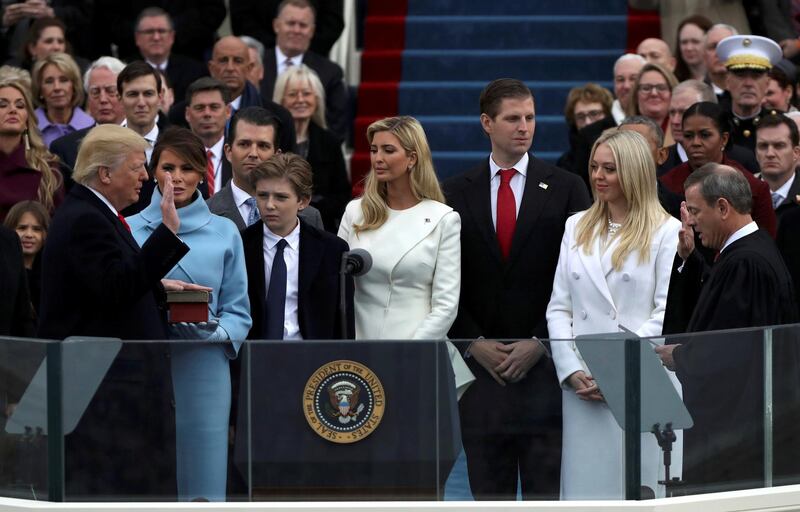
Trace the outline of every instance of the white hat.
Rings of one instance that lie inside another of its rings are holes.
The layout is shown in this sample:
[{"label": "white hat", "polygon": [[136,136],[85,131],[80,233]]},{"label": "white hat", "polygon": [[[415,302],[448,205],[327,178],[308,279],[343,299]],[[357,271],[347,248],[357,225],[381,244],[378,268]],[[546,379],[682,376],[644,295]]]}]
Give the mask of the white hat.
[{"label": "white hat", "polygon": [[719,60],[724,63],[727,68],[732,70],[743,69],[751,69],[765,71],[770,69],[781,60],[783,54],[780,46],[772,40],[765,37],[750,35],[736,35],[727,37],[718,43],[716,50]]}]

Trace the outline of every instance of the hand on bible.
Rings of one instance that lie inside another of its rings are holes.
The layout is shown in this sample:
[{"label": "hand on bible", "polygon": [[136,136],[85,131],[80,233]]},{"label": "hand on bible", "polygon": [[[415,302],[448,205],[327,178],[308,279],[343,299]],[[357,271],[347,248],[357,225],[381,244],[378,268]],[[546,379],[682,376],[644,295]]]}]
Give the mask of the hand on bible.
[{"label": "hand on bible", "polygon": [[689,214],[685,200],[683,201],[680,208],[681,220],[681,228],[679,231],[679,238],[677,252],[684,262],[689,258],[695,247],[694,232],[692,226],[689,225]]},{"label": "hand on bible", "polygon": [[165,278],[161,280],[162,285],[166,291],[206,291],[211,292],[213,289],[209,287],[192,283],[185,282],[180,280],[172,279],[167,279]]}]

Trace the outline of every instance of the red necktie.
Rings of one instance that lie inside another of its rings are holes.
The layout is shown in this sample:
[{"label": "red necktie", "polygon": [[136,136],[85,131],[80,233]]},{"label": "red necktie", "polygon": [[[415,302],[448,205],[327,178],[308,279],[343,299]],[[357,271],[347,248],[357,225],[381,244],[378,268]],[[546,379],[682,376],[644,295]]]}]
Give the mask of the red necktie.
[{"label": "red necktie", "polygon": [[499,171],[501,182],[498,190],[497,199],[496,222],[496,232],[498,241],[503,258],[507,259],[510,253],[511,245],[515,228],[516,220],[516,203],[513,191],[510,186],[510,182],[516,171],[516,169],[503,169]]},{"label": "red necktie", "polygon": [[206,179],[208,186],[208,196],[210,197],[214,195],[215,189],[215,183],[213,159],[213,154],[211,150],[207,150],[207,174]]},{"label": "red necktie", "polygon": [[124,227],[130,232],[131,232],[131,228],[130,227],[126,221],[124,216],[120,213],[117,214],[118,218]]}]

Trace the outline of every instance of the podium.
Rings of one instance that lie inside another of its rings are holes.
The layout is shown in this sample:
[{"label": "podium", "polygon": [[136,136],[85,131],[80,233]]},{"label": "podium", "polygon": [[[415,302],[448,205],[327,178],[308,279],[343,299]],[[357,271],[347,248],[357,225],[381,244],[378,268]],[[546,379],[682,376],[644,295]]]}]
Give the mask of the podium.
[{"label": "podium", "polygon": [[237,409],[234,465],[250,488],[252,499],[303,500],[347,498],[352,500],[401,499],[431,500],[441,498],[446,480],[460,449],[460,434],[454,378],[446,345],[442,342],[381,340],[372,342],[350,341],[255,342],[243,345]]},{"label": "podium", "polygon": [[679,481],[672,481],[669,477],[670,454],[674,440],[674,430],[690,428],[693,424],[692,418],[655,352],[651,341],[642,339],[621,325],[622,332],[578,336],[574,341],[603,393],[606,402],[615,420],[625,434],[626,499],[642,499],[640,482],[641,458],[640,433],[653,432],[664,454],[666,480],[658,483],[665,485],[669,494],[671,486],[680,485]]}]

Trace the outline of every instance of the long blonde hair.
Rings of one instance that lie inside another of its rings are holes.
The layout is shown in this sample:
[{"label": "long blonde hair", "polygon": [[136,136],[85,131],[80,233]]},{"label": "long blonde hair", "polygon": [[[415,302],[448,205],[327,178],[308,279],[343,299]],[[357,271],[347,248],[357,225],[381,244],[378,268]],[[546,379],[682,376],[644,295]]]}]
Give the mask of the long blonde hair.
[{"label": "long blonde hair", "polygon": [[[619,184],[628,205],[628,212],[626,218],[617,234],[620,242],[612,255],[612,263],[615,270],[619,270],[628,256],[638,250],[640,263],[649,262],[651,235],[670,217],[658,201],[655,166],[648,142],[642,135],[634,131],[613,129],[604,132],[594,145],[591,152],[590,162],[594,160],[595,151],[602,144],[607,145],[614,157]],[[576,246],[582,249],[585,254],[590,254],[595,238],[608,235],[609,205],[595,195],[595,199],[593,204],[579,221],[576,227]],[[591,163],[588,171],[591,175]]]},{"label": "long blonde hair", "polygon": [[[371,124],[367,130],[367,138],[371,146],[375,134],[379,132],[388,132],[396,136],[407,155],[416,154],[416,164],[409,170],[411,190],[416,200],[429,199],[440,202],[445,201],[433,164],[431,153],[422,125],[415,118],[408,116],[400,116],[382,119]],[[361,204],[364,219],[362,223],[353,226],[356,234],[362,231],[377,229],[385,223],[388,217],[387,194],[387,184],[377,181],[373,168],[366,178]]]},{"label": "long blonde hair", "polygon": [[49,152],[43,141],[37,125],[37,121],[32,104],[30,92],[19,80],[3,76],[0,80],[0,88],[10,87],[18,90],[24,99],[27,118],[25,130],[20,136],[20,144],[25,144],[25,151],[26,161],[31,168],[41,173],[37,196],[38,200],[51,212],[54,207],[54,196],[56,192],[62,185],[62,178],[59,172],[51,167],[57,164],[58,158]]}]

